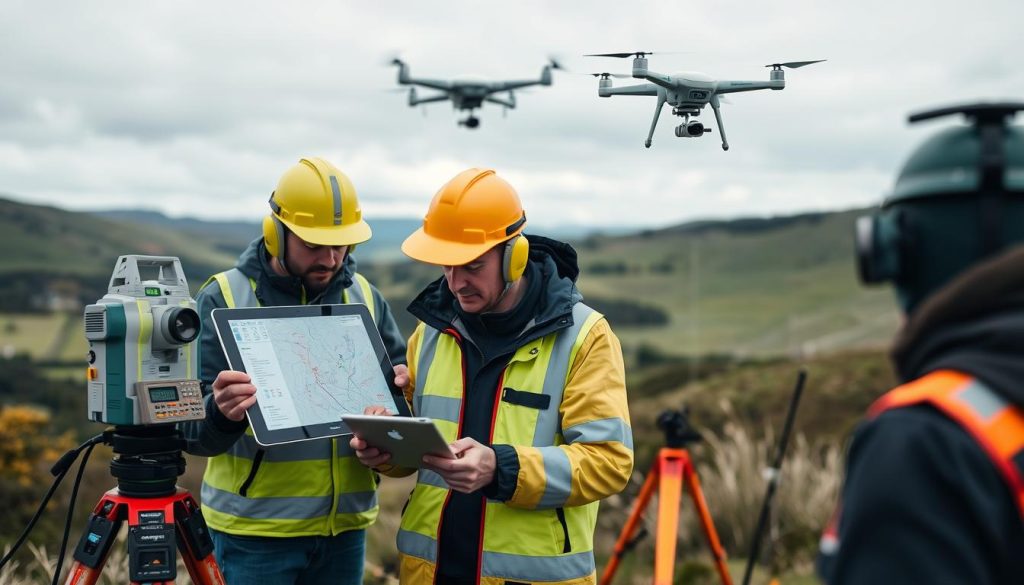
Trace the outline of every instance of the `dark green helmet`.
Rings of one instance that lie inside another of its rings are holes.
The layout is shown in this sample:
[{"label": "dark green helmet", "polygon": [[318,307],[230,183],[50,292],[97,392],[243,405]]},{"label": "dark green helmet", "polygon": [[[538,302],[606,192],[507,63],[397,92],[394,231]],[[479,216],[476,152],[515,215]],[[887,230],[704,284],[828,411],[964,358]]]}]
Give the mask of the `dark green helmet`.
[{"label": "dark green helmet", "polygon": [[983,103],[932,110],[910,116],[909,121],[913,122],[962,113],[971,125],[948,128],[931,137],[915,150],[898,175],[894,189],[874,214],[859,218],[856,225],[856,246],[861,280],[869,284],[893,281],[902,308],[909,314],[925,298],[970,266],[1012,245],[1024,243],[1024,128],[1007,124],[1016,112],[1024,109],[1024,103]]}]

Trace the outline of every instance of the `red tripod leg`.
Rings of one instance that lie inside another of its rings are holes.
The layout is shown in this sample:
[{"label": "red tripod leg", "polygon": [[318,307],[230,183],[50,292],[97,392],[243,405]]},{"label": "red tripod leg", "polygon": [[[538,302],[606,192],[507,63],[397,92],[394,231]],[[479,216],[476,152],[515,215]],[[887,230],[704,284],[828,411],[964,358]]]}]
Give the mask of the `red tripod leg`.
[{"label": "red tripod leg", "polygon": [[658,462],[660,470],[658,518],[655,556],[654,585],[672,585],[678,532],[680,501],[683,477],[684,461],[688,461],[684,449],[663,448],[659,451]]},{"label": "red tripod leg", "polygon": [[117,489],[111,489],[101,498],[90,517],[88,524],[73,555],[73,559],[64,585],[94,585],[98,580],[108,557],[112,545],[118,534],[124,519],[124,510],[122,505],[116,501]]},{"label": "red tripod leg", "polygon": [[600,585],[610,585],[623,555],[627,550],[634,535],[645,510],[658,484],[659,468],[656,460],[647,476],[628,519],[622,530],[614,547],[613,554],[606,567],[600,581]]},{"label": "red tripod leg", "polygon": [[687,454],[685,458],[685,468],[684,475],[686,484],[690,491],[691,497],[697,510],[702,528],[715,561],[716,568],[723,585],[733,585],[726,563],[727,555],[719,540],[709,509],[707,505],[695,469]]},{"label": "red tripod leg", "polygon": [[198,505],[188,492],[179,489],[179,500],[174,507],[177,544],[183,563],[195,585],[225,585],[225,581],[215,560],[212,543],[210,539],[207,526]]}]

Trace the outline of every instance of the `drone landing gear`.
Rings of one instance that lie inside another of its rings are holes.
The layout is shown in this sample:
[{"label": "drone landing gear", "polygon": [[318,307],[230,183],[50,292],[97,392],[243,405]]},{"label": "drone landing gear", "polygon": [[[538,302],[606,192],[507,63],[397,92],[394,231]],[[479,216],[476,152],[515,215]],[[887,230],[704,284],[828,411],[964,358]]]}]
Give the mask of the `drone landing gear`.
[{"label": "drone landing gear", "polygon": [[723,151],[729,151],[729,146],[724,129],[724,127],[720,111],[720,102],[717,94],[715,94],[710,101],[710,104],[714,112],[717,124],[722,140],[722,147]]},{"label": "drone landing gear", "polygon": [[666,93],[662,90],[658,92],[658,99],[654,113],[648,136],[645,142],[645,148],[650,148],[652,142],[653,134],[655,130],[662,108],[666,101]]}]

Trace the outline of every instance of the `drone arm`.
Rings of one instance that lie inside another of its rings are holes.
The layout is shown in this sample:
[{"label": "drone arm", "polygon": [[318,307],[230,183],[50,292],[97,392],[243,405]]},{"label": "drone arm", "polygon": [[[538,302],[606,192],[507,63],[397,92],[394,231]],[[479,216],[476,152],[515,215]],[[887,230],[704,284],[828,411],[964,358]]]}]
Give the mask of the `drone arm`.
[{"label": "drone arm", "polygon": [[509,99],[503,99],[491,96],[488,96],[484,98],[485,101],[496,104],[501,105],[507,108],[516,108],[516,103],[513,96],[510,93]]},{"label": "drone arm", "polygon": [[433,96],[429,96],[421,98],[414,97],[410,97],[409,104],[410,106],[414,106],[422,104],[429,103],[444,101],[450,99],[449,93],[442,94]]},{"label": "drone arm", "polygon": [[447,91],[451,89],[451,82],[440,80],[405,77],[400,77],[399,83],[403,85],[416,85],[424,87],[443,91]]},{"label": "drone arm", "polygon": [[500,92],[523,88],[543,84],[542,80],[536,79],[538,80],[517,80],[497,82],[489,84],[489,91],[494,92]]},{"label": "drone arm", "polygon": [[599,88],[599,95],[603,96],[620,95],[659,96],[659,89],[656,85],[650,84],[642,84],[638,85],[621,87]]},{"label": "drone arm", "polygon": [[786,86],[784,80],[776,81],[719,81],[715,90],[717,94],[733,93],[751,91],[766,89],[782,89]]},{"label": "drone arm", "polygon": [[664,88],[670,90],[676,89],[677,85],[669,76],[664,75],[654,72],[649,71],[642,77],[645,79],[656,85]]}]

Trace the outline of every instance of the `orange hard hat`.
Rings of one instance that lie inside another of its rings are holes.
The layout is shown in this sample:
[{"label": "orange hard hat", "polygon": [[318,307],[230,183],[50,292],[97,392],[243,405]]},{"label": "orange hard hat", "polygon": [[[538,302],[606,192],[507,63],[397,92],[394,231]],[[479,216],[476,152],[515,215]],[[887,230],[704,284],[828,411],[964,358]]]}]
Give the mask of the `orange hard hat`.
[{"label": "orange hard hat", "polygon": [[525,215],[518,195],[512,186],[489,169],[472,168],[458,174],[441,188],[433,198],[421,227],[403,242],[401,251],[415,260],[436,265],[455,266],[465,264],[479,257],[496,245],[520,234],[526,223]]}]

